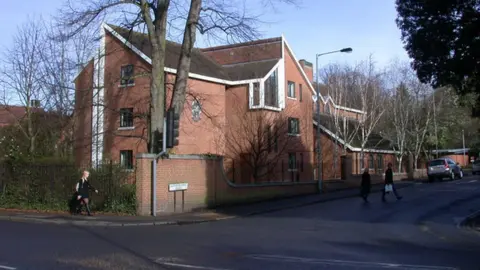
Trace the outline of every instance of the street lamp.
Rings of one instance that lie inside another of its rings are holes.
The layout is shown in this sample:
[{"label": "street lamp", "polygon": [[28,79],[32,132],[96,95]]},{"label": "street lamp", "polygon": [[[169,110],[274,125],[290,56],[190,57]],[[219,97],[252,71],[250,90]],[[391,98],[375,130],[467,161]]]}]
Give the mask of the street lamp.
[{"label": "street lamp", "polygon": [[318,61],[319,56],[336,53],[350,53],[354,50],[350,47],[337,50],[324,53],[316,54],[316,95],[313,95],[313,99],[316,104],[316,119],[317,123],[316,136],[317,163],[317,176],[319,192],[322,192],[322,163],[321,146],[320,117],[320,106],[319,102],[320,98],[319,82]]}]

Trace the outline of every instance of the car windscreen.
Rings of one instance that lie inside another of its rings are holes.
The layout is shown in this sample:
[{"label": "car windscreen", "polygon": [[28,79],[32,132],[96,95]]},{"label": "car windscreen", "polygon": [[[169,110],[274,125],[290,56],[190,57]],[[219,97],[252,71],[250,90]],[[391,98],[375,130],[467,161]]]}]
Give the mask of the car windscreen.
[{"label": "car windscreen", "polygon": [[445,161],[443,160],[432,160],[434,161],[430,161],[429,166],[433,166],[444,165],[445,163]]}]

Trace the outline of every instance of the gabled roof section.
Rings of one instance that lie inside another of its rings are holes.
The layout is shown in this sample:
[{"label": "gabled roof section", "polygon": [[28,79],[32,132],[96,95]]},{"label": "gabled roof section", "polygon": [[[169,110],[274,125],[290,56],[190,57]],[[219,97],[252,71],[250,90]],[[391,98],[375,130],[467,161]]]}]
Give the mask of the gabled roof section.
[{"label": "gabled roof section", "polygon": [[[286,40],[284,36],[282,35],[283,42],[285,46],[285,47],[289,52],[294,60],[295,63],[301,74],[304,78],[307,83],[307,85],[310,89],[312,92],[312,94],[316,95],[316,91],[313,85],[309,80],[303,69],[300,64],[298,59],[293,52],[293,51]],[[332,102],[335,108],[354,112],[363,114],[366,112],[361,111],[361,110],[339,106]],[[328,101],[328,99],[325,99],[323,95],[321,93],[320,95],[320,99],[325,105]]]},{"label": "gabled roof section", "polygon": [[[192,53],[191,64],[190,68],[191,72],[202,75],[226,80],[230,79],[222,67],[207,55],[202,53],[198,48],[193,48]],[[145,34],[133,31],[120,27],[108,24],[109,27],[111,28],[147,56],[151,59],[152,55],[152,49],[147,35]],[[181,50],[181,44],[180,44],[166,40],[166,51],[165,66],[176,70]]]},{"label": "gabled roof section", "polygon": [[[313,121],[315,126],[316,126],[319,121],[320,127],[324,132],[344,145],[351,151],[357,152],[361,151],[361,136],[359,130],[356,136],[348,143],[336,132],[336,128],[333,116],[324,114],[321,114],[320,117],[314,117]],[[363,150],[365,152],[388,153],[395,153],[392,146],[390,141],[384,138],[380,135],[376,133],[371,133],[365,146]],[[348,130],[355,130],[359,123],[355,120],[351,119],[347,119]]]},{"label": "gabled roof section", "polygon": [[[280,37],[265,39],[242,43],[200,49],[195,47],[192,51],[191,65],[189,76],[192,78],[214,82],[229,85],[236,85],[247,84],[255,80],[264,78],[271,70],[284,56],[284,51],[288,50],[301,74],[307,82],[312,94],[316,94],[316,91],[287,42],[283,35]],[[103,24],[104,29],[118,39],[151,65],[151,58],[152,50],[147,35],[117,26],[109,24]],[[176,70],[181,48],[181,44],[169,41],[167,41],[166,48],[165,71],[176,74]],[[320,98],[323,103],[332,102],[334,108],[364,114],[364,112],[358,109],[343,107],[335,104],[332,99],[321,95]],[[245,55],[240,52],[238,59],[228,59],[228,55],[235,55],[235,50],[249,47],[255,47],[256,49],[246,50],[252,52]],[[219,52],[225,54],[219,56]],[[321,92],[326,91],[321,88]],[[214,59],[213,54],[216,54]]]}]

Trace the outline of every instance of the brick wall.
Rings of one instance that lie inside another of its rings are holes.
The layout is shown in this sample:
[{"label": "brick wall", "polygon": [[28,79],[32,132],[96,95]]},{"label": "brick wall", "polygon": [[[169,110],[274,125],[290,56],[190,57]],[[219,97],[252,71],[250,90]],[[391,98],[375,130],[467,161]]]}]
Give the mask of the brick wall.
[{"label": "brick wall", "polygon": [[463,154],[456,154],[446,155],[440,156],[444,158],[449,158],[455,161],[455,162],[460,164],[460,166],[465,167],[463,166],[468,166],[470,162],[469,161],[469,157],[467,152],[464,158]]},{"label": "brick wall", "polygon": [[81,72],[74,81],[76,90],[75,92],[74,137],[74,142],[75,162],[80,167],[90,167],[90,161],[92,148],[92,109],[93,87],[94,64],[92,59]]},{"label": "brick wall", "polygon": [[[171,155],[169,159],[158,159],[156,169],[156,183],[157,213],[169,213],[182,211],[182,192],[176,192],[176,204],[174,193],[168,191],[169,184],[178,183],[188,183],[188,188],[184,193],[184,211],[190,211],[198,208],[264,200],[271,198],[315,193],[317,189],[317,182],[289,183],[240,184],[234,184],[227,179],[223,171],[223,160],[193,155]],[[153,155],[147,154],[139,154],[136,159],[137,165],[136,181],[137,189],[137,215],[147,215],[151,214],[152,166]]]}]

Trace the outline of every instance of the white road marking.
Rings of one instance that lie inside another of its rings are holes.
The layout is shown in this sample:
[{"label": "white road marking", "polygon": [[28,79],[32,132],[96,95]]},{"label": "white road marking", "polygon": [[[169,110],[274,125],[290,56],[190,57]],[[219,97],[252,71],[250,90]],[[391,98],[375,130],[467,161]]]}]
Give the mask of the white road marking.
[{"label": "white road marking", "polygon": [[182,259],[173,257],[160,257],[162,258],[157,258],[155,261],[158,263],[163,265],[176,267],[181,268],[194,269],[213,270],[228,270],[230,269],[225,269],[210,267],[195,265],[184,264]]},{"label": "white road marking", "polygon": [[254,259],[275,261],[280,262],[289,262],[298,263],[315,264],[335,266],[359,267],[372,269],[370,268],[398,269],[421,270],[458,270],[458,268],[438,266],[414,265],[404,264],[390,263],[368,262],[351,261],[343,260],[334,260],[324,259],[306,258],[294,257],[278,255],[263,255],[260,254],[256,255],[248,255],[247,257]]},{"label": "white road marking", "polygon": [[207,267],[203,266],[191,265],[175,263],[163,262],[159,262],[160,264],[170,266],[183,268],[192,269],[212,270],[230,270],[228,269],[219,268]]},{"label": "white road marking", "polygon": [[472,180],[467,183],[473,183],[479,181],[477,180]]},{"label": "white road marking", "polygon": [[2,265],[0,265],[0,269],[12,270],[16,270],[16,268]]}]

